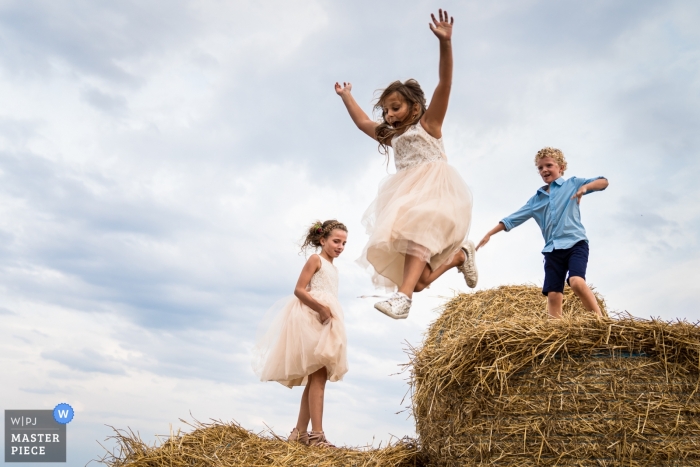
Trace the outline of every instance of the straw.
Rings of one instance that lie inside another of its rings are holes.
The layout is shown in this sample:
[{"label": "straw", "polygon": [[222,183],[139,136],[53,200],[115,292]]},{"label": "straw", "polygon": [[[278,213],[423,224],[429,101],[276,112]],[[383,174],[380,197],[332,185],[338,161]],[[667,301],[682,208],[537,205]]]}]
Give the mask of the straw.
[{"label": "straw", "polygon": [[245,429],[235,422],[213,421],[209,423],[181,421],[193,427],[193,431],[172,433],[159,444],[149,445],[143,442],[138,434],[130,430],[115,430],[115,435],[110,438],[117,442],[117,447],[98,462],[111,467],[228,467],[238,466],[253,467],[262,466],[345,467],[423,467],[415,441],[409,438],[397,440],[383,448],[369,448],[362,449],[309,447],[296,443],[289,443],[279,436],[269,431],[256,434]]},{"label": "straw", "polygon": [[[547,319],[546,301],[538,288],[531,286],[506,286],[457,296],[444,305],[441,316],[430,326],[421,348],[409,348],[413,409],[423,455],[435,466],[501,465],[506,466],[545,465],[608,466],[676,465],[700,466],[700,326],[683,321],[670,323],[658,319],[642,320],[623,313],[599,320],[583,309],[579,300],[567,288],[564,304],[564,320]],[[605,302],[598,296],[599,305],[605,311]]]}]

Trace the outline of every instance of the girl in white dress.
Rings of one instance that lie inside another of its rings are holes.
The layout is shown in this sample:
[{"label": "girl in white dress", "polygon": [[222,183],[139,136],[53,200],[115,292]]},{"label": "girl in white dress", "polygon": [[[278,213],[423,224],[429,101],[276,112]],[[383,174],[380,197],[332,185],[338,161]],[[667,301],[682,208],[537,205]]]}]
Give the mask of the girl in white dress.
[{"label": "girl in white dress", "polygon": [[[276,381],[288,387],[304,386],[297,423],[288,439],[310,445],[333,446],[325,439],[322,424],[325,385],[327,380],[339,382],[348,370],[346,353],[347,345],[343,311],[338,300],[338,272],[332,261],[344,250],[347,239],[347,228],[335,219],[311,225],[301,249],[310,247],[321,248],[320,254],[311,255],[302,270],[293,295],[277,302],[266,315],[271,317],[262,323],[254,354],[253,368],[262,381]],[[309,420],[313,431],[307,432]]]},{"label": "girl in white dress", "polygon": [[374,284],[399,291],[390,298],[375,304],[375,308],[394,319],[406,318],[410,309],[412,294],[422,290],[448,270],[455,267],[464,274],[468,287],[475,287],[478,279],[474,256],[474,244],[466,239],[470,227],[472,204],[471,192],[456,170],[448,165],[443,143],[441,128],[447,109],[452,81],[453,66],[451,40],[453,21],[445,11],[439,10],[439,21],[432,15],[431,30],[439,40],[440,48],[439,81],[427,109],[423,91],[415,80],[393,82],[383,91],[374,109],[382,112],[381,122],[372,121],[353,99],[351,83],[335,84],[336,93],[341,97],[352,119],[359,129],[379,142],[380,151],[388,155],[388,148],[393,147],[396,173],[387,177],[380,185],[377,197],[364,214],[363,222],[370,237],[359,263],[374,268]]}]

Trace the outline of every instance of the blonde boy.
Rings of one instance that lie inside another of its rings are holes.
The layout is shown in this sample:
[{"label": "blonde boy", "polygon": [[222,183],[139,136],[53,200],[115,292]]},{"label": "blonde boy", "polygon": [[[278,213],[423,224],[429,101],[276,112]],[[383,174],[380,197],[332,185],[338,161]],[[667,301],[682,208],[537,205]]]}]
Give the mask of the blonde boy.
[{"label": "blonde boy", "polygon": [[503,230],[508,231],[533,217],[538,224],[545,241],[545,246],[542,252],[545,258],[544,264],[545,278],[542,292],[547,298],[549,315],[553,318],[561,319],[564,285],[565,279],[582,302],[584,307],[600,318],[601,313],[594,295],[586,283],[585,279],[589,250],[584,228],[581,222],[579,206],[582,196],[591,192],[604,190],[608,185],[607,179],[603,177],[588,179],[573,177],[566,180],[562,177],[567,166],[563,153],[558,149],[547,147],[537,152],[535,162],[539,173],[546,185],[538,189],[537,193],[519,210],[500,221],[498,225],[486,234],[477,247],[477,250],[488,242],[491,236]]}]

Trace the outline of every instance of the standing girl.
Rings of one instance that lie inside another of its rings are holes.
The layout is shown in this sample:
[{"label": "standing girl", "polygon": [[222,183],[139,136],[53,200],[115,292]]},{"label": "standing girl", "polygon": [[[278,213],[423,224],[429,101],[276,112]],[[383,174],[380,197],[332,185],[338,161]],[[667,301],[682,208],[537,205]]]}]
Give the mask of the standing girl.
[{"label": "standing girl", "polygon": [[393,147],[396,173],[387,177],[380,185],[378,196],[362,217],[370,238],[359,261],[374,268],[374,284],[399,290],[389,299],[375,304],[375,308],[392,318],[401,319],[408,317],[413,292],[421,291],[449,269],[456,267],[465,277],[468,287],[475,287],[478,279],[474,256],[475,252],[473,243],[465,240],[470,227],[472,204],[471,192],[456,170],[447,164],[441,129],[448,105],[453,69],[451,40],[453,21],[446,12],[439,10],[439,21],[432,15],[431,30],[439,40],[440,48],[439,81],[427,110],[424,94],[418,82],[411,79],[403,83],[395,81],[384,90],[375,106],[382,114],[381,122],[372,121],[351,96],[351,83],[335,84],[336,93],[341,97],[352,119],[359,129],[378,142],[380,152],[388,155],[388,148]]},{"label": "standing girl", "polygon": [[[276,381],[288,387],[304,386],[297,423],[288,439],[305,444],[333,447],[325,438],[322,425],[325,385],[327,380],[339,381],[348,370],[346,354],[347,343],[342,309],[338,301],[338,272],[332,261],[344,250],[347,239],[347,227],[336,220],[328,220],[311,226],[301,247],[303,251],[310,247],[321,248],[320,254],[312,254],[302,269],[293,295],[277,302],[266,316],[277,316],[263,324],[255,351],[254,369],[262,381]],[[309,420],[313,431],[307,432]]]}]

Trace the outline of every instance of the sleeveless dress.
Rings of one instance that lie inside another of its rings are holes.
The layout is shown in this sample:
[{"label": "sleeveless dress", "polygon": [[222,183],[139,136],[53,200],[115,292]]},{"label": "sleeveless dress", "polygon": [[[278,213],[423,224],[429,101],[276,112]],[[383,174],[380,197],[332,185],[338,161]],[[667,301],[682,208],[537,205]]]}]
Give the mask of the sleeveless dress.
[{"label": "sleeveless dress", "polygon": [[419,122],[391,140],[397,173],[387,176],[380,184],[377,197],[365,212],[362,220],[369,238],[362,255],[358,260],[361,265],[374,270],[373,283],[378,287],[394,291],[403,281],[404,258],[406,254],[421,257],[433,269],[452,259],[468,235],[471,220],[472,202],[471,191],[456,170],[448,164],[442,139],[436,139],[426,132]]},{"label": "sleeveless dress", "polygon": [[259,330],[257,342],[254,350],[253,369],[262,381],[276,381],[289,387],[306,385],[309,375],[326,366],[329,381],[339,381],[348,370],[347,359],[347,343],[343,311],[338,300],[338,273],[336,267],[319,255],[321,267],[312,277],[307,289],[317,301],[329,307],[333,316],[327,324],[322,324],[319,320],[319,314],[304,304],[294,294],[277,302],[268,312]]}]

